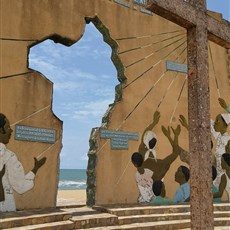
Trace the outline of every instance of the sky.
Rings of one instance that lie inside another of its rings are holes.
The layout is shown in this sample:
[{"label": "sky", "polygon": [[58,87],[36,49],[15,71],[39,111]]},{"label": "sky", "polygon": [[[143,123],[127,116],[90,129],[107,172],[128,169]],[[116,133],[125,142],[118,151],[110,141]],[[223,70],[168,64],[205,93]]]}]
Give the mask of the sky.
[{"label": "sky", "polygon": [[[50,40],[47,40],[30,49],[29,58],[29,67],[40,72],[46,77],[54,83],[53,104],[53,112],[64,122],[63,129],[63,147],[60,156],[60,169],[86,169],[88,160],[87,154],[89,147],[89,139],[92,127],[100,127],[102,118],[107,109],[109,104],[113,103],[115,95],[115,86],[119,83],[117,79],[117,72],[111,60],[111,49],[103,40],[102,36],[92,23],[86,26],[84,35],[79,41],[70,47],[66,47],[60,44],[57,44]],[[224,18],[230,21],[230,0],[207,0],[207,6],[209,10],[215,11],[223,14]]]}]

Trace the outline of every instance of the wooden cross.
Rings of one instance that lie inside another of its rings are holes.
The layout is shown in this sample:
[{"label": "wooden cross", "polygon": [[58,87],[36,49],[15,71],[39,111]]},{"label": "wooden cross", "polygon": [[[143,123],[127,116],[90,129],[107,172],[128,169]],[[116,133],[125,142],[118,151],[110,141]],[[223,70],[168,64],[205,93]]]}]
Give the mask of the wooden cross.
[{"label": "wooden cross", "polygon": [[207,15],[206,4],[206,0],[147,0],[148,5],[147,9],[183,27],[187,29],[188,43],[188,87],[189,135],[190,163],[190,169],[191,175],[190,179],[191,193],[190,199],[191,209],[191,225],[192,229],[213,229],[214,223],[213,213],[212,174],[211,170],[212,160],[211,147],[210,143],[211,139],[210,126],[210,100],[209,87],[208,64],[208,39],[227,49],[230,49],[230,28],[229,24],[221,22]]}]

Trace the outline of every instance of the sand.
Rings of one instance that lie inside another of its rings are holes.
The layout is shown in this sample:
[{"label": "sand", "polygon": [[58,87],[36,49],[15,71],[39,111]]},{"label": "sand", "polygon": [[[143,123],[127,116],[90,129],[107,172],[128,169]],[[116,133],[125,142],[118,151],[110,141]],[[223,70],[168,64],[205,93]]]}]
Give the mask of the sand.
[{"label": "sand", "polygon": [[67,205],[73,205],[78,204],[83,205],[81,204],[86,204],[86,190],[58,190],[57,199],[57,204],[58,206]]}]

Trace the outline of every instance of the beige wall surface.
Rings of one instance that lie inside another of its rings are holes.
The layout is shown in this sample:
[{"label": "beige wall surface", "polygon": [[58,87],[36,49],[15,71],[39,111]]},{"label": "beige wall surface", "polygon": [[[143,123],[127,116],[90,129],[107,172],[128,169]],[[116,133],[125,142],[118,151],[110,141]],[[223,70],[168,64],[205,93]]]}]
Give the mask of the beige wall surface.
[{"label": "beige wall surface", "polygon": [[[105,37],[114,40],[118,46],[118,50],[113,50],[122,64],[116,68],[125,76],[121,84],[122,90],[122,99],[114,104],[105,129],[132,132],[138,132],[139,141],[131,140],[128,144],[128,150],[111,150],[110,139],[97,139],[97,146],[95,171],[96,179],[95,204],[137,203],[138,190],[135,178],[136,169],[130,161],[131,155],[138,150],[142,134],[145,129],[152,121],[153,114],[157,109],[160,113],[160,121],[153,130],[157,135],[157,144],[156,148],[157,158],[162,159],[173,151],[168,140],[161,131],[161,125],[176,127],[179,122],[178,118],[181,113],[187,118],[187,79],[186,74],[166,71],[165,63],[167,60],[186,64],[186,30],[158,16],[145,11],[143,6],[136,4],[130,0],[95,0],[39,0],[2,0],[0,7],[1,20],[0,25],[0,112],[6,114],[11,124],[15,124],[53,129],[57,129],[57,139],[55,144],[11,140],[8,147],[15,152],[22,163],[26,172],[32,169],[33,163],[33,158],[41,154],[47,157],[47,161],[36,176],[34,189],[22,195],[15,194],[17,208],[22,209],[26,208],[50,207],[55,205],[58,179],[59,153],[61,149],[62,123],[52,114],[52,83],[42,75],[28,68],[28,48],[49,38],[69,46],[77,41],[82,37],[86,23],[86,17],[92,20]],[[219,96],[229,101],[229,78],[227,70],[227,55],[226,50],[210,42],[209,47],[209,62],[211,102],[211,114],[212,118],[223,111],[218,102]],[[174,179],[174,175],[179,165],[187,165],[178,158],[172,165],[164,178],[167,196],[172,199],[178,186]],[[178,141],[182,147],[188,150],[187,132],[183,127]],[[93,19],[97,16],[99,24]],[[110,32],[106,33],[105,28]]]}]

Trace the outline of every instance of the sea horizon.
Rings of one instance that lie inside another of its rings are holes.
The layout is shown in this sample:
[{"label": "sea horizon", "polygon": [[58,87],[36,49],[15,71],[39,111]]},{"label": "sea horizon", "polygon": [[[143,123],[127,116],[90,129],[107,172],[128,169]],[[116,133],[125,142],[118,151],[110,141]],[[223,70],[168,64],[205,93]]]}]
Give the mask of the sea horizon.
[{"label": "sea horizon", "polygon": [[58,190],[82,190],[86,189],[86,182],[87,178],[86,173],[86,169],[60,169],[59,172],[59,179]]}]

